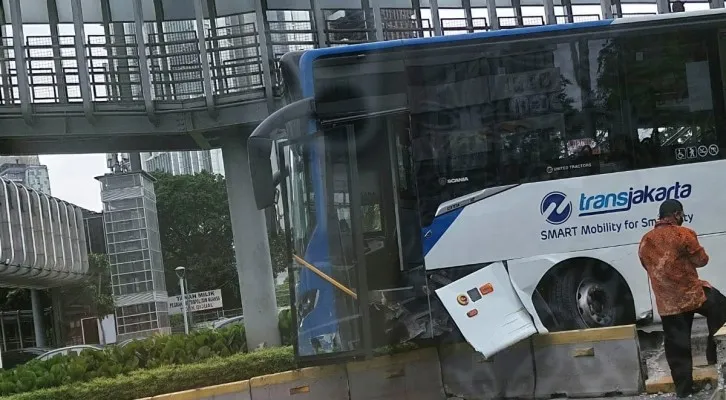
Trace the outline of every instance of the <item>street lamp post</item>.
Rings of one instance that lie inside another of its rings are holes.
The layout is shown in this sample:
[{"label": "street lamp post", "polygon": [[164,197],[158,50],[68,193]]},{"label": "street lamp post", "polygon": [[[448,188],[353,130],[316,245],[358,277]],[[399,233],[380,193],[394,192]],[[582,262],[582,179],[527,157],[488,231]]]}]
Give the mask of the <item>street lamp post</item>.
[{"label": "street lamp post", "polygon": [[184,321],[185,334],[189,335],[189,325],[188,321],[186,300],[185,291],[185,267],[180,266],[175,269],[176,274],[179,279],[179,284],[181,289],[182,305],[182,310]]}]

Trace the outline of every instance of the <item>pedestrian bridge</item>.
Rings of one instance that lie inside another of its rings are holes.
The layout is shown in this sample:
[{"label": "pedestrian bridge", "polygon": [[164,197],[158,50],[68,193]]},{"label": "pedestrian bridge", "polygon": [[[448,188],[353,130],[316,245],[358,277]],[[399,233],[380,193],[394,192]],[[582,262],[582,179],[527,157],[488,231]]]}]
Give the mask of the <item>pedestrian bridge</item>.
[{"label": "pedestrian bridge", "polygon": [[[282,80],[276,62],[288,51],[356,43],[580,21],[670,12],[669,0],[496,0],[496,7],[488,7],[490,0],[155,0],[1,0],[2,27],[0,41],[0,152],[11,154],[193,149],[219,147],[221,135],[245,136],[279,104]],[[723,0],[699,1],[685,0],[686,9],[723,7]]]},{"label": "pedestrian bridge", "polygon": [[3,286],[37,288],[47,288],[65,285],[84,278],[89,269],[86,241],[84,230],[82,209],[76,206],[50,196],[38,192],[4,178],[0,178],[0,281]]}]

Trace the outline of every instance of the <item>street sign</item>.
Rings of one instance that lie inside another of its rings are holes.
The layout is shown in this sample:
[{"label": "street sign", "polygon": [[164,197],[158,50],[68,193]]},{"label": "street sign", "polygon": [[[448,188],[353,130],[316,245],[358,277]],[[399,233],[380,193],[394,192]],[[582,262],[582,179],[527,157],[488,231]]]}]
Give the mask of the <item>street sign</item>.
[{"label": "street sign", "polygon": [[[198,292],[186,294],[186,303],[188,312],[193,312],[213,309],[222,308],[223,305],[221,293],[221,289],[217,289],[215,290]],[[168,311],[169,315],[180,314],[182,313],[182,295],[179,295],[168,298]]]}]

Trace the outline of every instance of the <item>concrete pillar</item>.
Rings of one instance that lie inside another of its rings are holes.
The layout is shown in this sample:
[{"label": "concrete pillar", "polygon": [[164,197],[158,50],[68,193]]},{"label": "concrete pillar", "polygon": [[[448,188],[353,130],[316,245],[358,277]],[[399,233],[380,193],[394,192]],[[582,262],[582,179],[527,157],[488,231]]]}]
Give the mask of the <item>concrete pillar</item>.
[{"label": "concrete pillar", "polygon": [[25,40],[23,19],[22,18],[21,4],[20,0],[10,0],[9,5],[12,27],[13,47],[15,59],[17,75],[17,87],[21,110],[26,124],[31,125],[33,121],[33,112],[30,91],[28,71],[28,65],[26,61],[26,54],[24,46]]},{"label": "concrete pillar", "polygon": [[657,13],[660,14],[664,14],[669,13],[671,12],[670,7],[669,1],[667,0],[656,0],[657,9]]},{"label": "concrete pillar", "polygon": [[489,23],[490,30],[499,30],[499,24],[497,12],[496,7],[496,0],[487,0],[486,5]]},{"label": "concrete pillar", "polygon": [[474,32],[473,16],[472,13],[471,0],[462,0],[462,7],[464,10],[466,23],[467,27],[467,31],[471,33]]},{"label": "concrete pillar", "polygon": [[267,346],[279,346],[281,342],[279,333],[274,282],[269,246],[265,224],[264,212],[257,209],[254,198],[245,141],[238,137],[230,137],[222,142],[222,149],[233,235],[237,268],[245,323],[245,327],[248,349],[253,350],[263,343]]},{"label": "concrete pillar", "polygon": [[43,314],[43,309],[40,301],[39,294],[38,290],[34,289],[30,289],[31,299],[31,303],[33,318],[33,322],[35,335],[36,347],[46,347],[45,336],[45,330]]},{"label": "concrete pillar", "polygon": [[[543,3],[545,11],[545,22],[548,26],[549,25],[557,24],[557,20],[556,17],[554,4],[553,0],[544,0]],[[601,0],[604,1],[606,0]]]},{"label": "concrete pillar", "polygon": [[521,2],[520,0],[511,0],[513,11],[514,9],[514,15],[516,19],[516,26],[520,27],[524,26]]},{"label": "concrete pillar", "polygon": [[438,0],[430,0],[430,6],[431,16],[433,27],[435,37],[436,36],[441,36],[443,35],[441,23],[441,19],[439,13]]},{"label": "concrete pillar", "polygon": [[64,104],[68,102],[65,74],[62,63],[58,28],[59,22],[56,0],[47,0],[47,6],[49,22],[49,26],[52,48],[57,91],[59,103]]},{"label": "concrete pillar", "polygon": [[602,12],[603,19],[613,19],[614,16],[612,4],[611,0],[600,0],[601,10],[601,14]]}]

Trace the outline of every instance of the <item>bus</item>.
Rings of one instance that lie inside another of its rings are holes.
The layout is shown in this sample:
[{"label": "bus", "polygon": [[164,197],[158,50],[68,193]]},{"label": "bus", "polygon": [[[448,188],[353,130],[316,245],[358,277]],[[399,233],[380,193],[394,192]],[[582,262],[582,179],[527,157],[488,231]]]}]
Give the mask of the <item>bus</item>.
[{"label": "bus", "polygon": [[[659,203],[670,197],[684,202],[686,224],[697,232],[712,261],[699,273],[718,288],[726,288],[726,217],[717,208],[726,196],[722,155],[726,123],[723,77],[726,70],[726,10],[701,11],[358,44],[288,54],[281,60],[286,106],[270,115],[248,139],[249,160],[258,209],[281,201],[290,248],[293,306],[298,331],[296,349],[298,357],[368,354],[377,346],[408,340],[462,336],[476,347],[493,353],[532,333],[659,322],[648,279],[637,255],[639,239],[655,224]],[[270,165],[273,150],[278,164]]]}]

